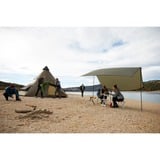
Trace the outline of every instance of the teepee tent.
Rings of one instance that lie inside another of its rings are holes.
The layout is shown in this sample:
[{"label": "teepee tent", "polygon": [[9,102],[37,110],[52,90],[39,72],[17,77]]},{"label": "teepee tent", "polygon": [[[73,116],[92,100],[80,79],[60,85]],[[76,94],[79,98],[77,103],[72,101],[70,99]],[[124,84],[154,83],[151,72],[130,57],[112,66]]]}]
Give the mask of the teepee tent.
[{"label": "teepee tent", "polygon": [[[39,78],[43,78],[44,80],[44,82],[48,82],[52,84],[55,84],[55,79],[51,73],[50,72],[48,67],[46,67],[48,66],[44,67],[42,73],[38,76],[36,80],[30,87],[26,93],[26,96],[35,96],[38,86],[38,80]],[[51,85],[47,85],[44,92],[44,97],[55,97],[55,90],[56,90],[55,86]],[[67,97],[67,95],[61,88],[61,96],[63,97]],[[38,93],[38,96],[40,96],[40,93]]]},{"label": "teepee tent", "polygon": [[[101,85],[104,85],[108,87],[106,88],[112,88],[114,84],[117,84],[120,89],[126,91],[141,89],[143,88],[142,75],[141,71],[141,67],[129,67],[127,68],[107,68],[103,69],[95,70],[83,75],[84,76],[97,76],[98,80],[100,81]],[[140,92],[141,94],[141,111],[142,109],[142,92]]]}]

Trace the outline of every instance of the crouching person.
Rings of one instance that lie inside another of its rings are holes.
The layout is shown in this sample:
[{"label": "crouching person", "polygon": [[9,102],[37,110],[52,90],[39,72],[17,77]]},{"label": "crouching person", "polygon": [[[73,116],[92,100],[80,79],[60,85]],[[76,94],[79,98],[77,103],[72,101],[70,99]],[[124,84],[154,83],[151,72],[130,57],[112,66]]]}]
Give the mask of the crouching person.
[{"label": "crouching person", "polygon": [[19,93],[17,89],[16,89],[14,85],[12,85],[8,86],[6,89],[5,87],[5,92],[3,94],[6,100],[7,100],[7,102],[9,97],[13,98],[13,95],[17,96],[16,97],[16,101],[21,101],[21,99],[19,97]]},{"label": "crouching person", "polygon": [[117,86],[118,85],[114,85],[113,87],[113,91],[114,91],[112,102],[113,100],[113,107],[115,108],[119,107],[118,106],[117,102],[121,102],[124,101],[124,97]]}]

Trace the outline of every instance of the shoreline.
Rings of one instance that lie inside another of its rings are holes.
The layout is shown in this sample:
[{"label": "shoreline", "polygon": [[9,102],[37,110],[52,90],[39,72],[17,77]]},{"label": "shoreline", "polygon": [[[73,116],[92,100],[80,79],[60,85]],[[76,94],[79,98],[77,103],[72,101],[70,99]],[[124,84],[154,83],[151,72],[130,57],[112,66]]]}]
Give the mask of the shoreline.
[{"label": "shoreline", "polygon": [[[110,108],[108,104],[107,107],[102,107],[100,103],[96,103],[94,104],[89,100],[90,96],[86,96],[82,98],[81,96],[73,94],[69,94],[67,98],[43,98],[27,97],[21,96],[22,100],[23,101],[19,102],[13,100],[5,101],[5,99],[0,91],[0,99],[1,103],[0,108],[0,133],[160,133],[160,104],[149,103],[147,102],[143,102],[143,110],[141,113],[139,101],[132,100],[126,99],[124,108],[120,107],[116,109],[114,108]],[[41,118],[29,118],[19,119],[20,114],[16,113],[14,109],[27,109],[31,108],[25,105],[27,104],[32,105],[36,105],[38,109],[46,109],[54,113],[47,117]]]},{"label": "shoreline", "polygon": [[[149,92],[151,91],[147,92],[142,93],[142,101],[145,102],[151,103],[160,104],[160,101],[158,96],[160,96],[160,92],[158,91],[154,91],[152,92],[153,91]],[[139,96],[137,99],[137,95],[134,94],[140,94],[139,93],[139,92],[137,93],[137,91],[126,91],[126,93],[125,92],[124,93],[122,92],[126,98],[125,99],[135,100],[140,101],[140,96],[138,95]],[[75,95],[79,95],[79,96],[81,95],[80,91],[75,91],[77,92],[66,92],[66,94],[70,95],[68,94]],[[84,94],[84,96],[93,96],[92,92],[90,91],[86,91]],[[19,93],[21,96],[25,96],[25,91],[19,91]],[[147,94],[145,93],[149,94],[152,93],[151,94],[155,94],[153,99],[153,95],[150,95],[152,96],[150,97],[147,96],[151,96],[149,95],[145,95]],[[94,94],[95,98],[96,96],[96,91]],[[150,99],[148,101],[148,98],[152,98]],[[133,97],[135,98],[132,98],[131,97],[132,94],[132,97]],[[126,94],[127,93],[130,93],[128,94],[130,95]],[[136,98],[134,97],[136,96]],[[148,97],[146,98],[146,96]]]},{"label": "shoreline", "polygon": [[[154,103],[154,104],[159,104],[160,105],[160,102],[147,101],[143,97],[144,95],[142,95],[142,100],[143,102],[146,102],[146,103]],[[72,92],[67,92],[68,94],[70,94],[70,95],[77,95],[77,96],[82,96],[80,95],[80,92],[74,92],[72,93]],[[125,98],[127,100],[128,99],[128,100],[141,101],[139,96],[139,99],[136,98],[130,98],[129,96],[128,98]],[[90,95],[87,94],[84,94],[84,96],[93,96],[91,93]],[[135,93],[133,91],[127,91],[127,92]],[[94,94],[94,97],[97,97],[96,94]],[[157,94],[157,92],[155,94]],[[159,95],[160,93],[158,93]],[[136,91],[135,91],[136,92]],[[123,93],[123,92],[122,93]],[[147,93],[147,92],[146,92]],[[152,93],[152,92],[151,92]],[[154,93],[154,92],[153,92]],[[75,93],[76,93],[76,94]]]}]

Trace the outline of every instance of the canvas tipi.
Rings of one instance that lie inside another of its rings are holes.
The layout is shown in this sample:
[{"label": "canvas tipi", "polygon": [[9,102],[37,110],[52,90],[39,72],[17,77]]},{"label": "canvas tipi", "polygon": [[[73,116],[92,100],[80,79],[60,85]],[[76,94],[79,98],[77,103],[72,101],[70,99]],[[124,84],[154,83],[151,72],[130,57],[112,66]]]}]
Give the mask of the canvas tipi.
[{"label": "canvas tipi", "polygon": [[[30,87],[26,93],[26,96],[35,96],[38,86],[38,80],[39,78],[43,78],[45,82],[48,82],[52,84],[55,84],[55,79],[51,73],[50,72],[48,67],[46,67],[48,66],[44,67],[42,73],[38,76],[36,80]],[[48,85],[46,89],[45,88],[44,97],[56,97],[55,94],[56,87],[52,85]],[[63,91],[65,90],[61,89],[61,96],[63,97],[67,97],[67,94]],[[38,96],[40,96],[40,93],[38,93]]]}]

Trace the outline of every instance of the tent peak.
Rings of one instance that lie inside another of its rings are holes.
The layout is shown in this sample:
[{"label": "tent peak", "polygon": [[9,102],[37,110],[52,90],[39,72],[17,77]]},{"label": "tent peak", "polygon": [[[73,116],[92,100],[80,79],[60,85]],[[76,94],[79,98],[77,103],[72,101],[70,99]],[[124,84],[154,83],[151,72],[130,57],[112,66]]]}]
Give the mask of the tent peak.
[{"label": "tent peak", "polygon": [[46,66],[42,69],[45,71],[49,71],[49,70],[48,66]]}]

